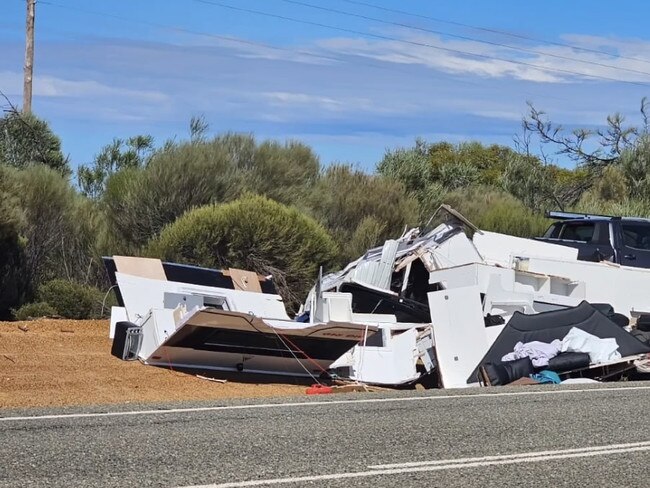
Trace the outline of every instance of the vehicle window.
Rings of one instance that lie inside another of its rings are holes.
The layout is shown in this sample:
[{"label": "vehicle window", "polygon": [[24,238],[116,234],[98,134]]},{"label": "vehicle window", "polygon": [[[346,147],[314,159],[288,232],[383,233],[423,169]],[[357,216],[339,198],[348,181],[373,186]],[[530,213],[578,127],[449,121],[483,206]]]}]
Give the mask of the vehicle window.
[{"label": "vehicle window", "polygon": [[562,225],[558,223],[554,224],[552,224],[547,230],[544,235],[545,238],[558,238],[560,234],[560,231],[562,227]]},{"label": "vehicle window", "polygon": [[561,239],[582,241],[589,242],[592,240],[594,232],[594,223],[567,223],[564,227],[561,235]]},{"label": "vehicle window", "polygon": [[626,246],[644,250],[650,250],[650,225],[641,223],[622,223],[623,241]]},{"label": "vehicle window", "polygon": [[596,224],[594,234],[591,242],[596,244],[611,246],[610,239],[609,226],[609,222],[600,222]]}]

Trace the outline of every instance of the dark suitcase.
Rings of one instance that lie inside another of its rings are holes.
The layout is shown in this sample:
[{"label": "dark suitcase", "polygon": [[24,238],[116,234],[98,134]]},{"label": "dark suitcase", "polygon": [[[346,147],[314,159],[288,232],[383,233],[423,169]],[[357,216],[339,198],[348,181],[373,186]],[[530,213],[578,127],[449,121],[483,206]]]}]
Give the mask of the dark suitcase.
[{"label": "dark suitcase", "polygon": [[133,360],[137,359],[142,340],[142,334],[141,327],[127,321],[121,321],[116,323],[114,337],[111,350],[111,354],[116,357],[123,360]]}]

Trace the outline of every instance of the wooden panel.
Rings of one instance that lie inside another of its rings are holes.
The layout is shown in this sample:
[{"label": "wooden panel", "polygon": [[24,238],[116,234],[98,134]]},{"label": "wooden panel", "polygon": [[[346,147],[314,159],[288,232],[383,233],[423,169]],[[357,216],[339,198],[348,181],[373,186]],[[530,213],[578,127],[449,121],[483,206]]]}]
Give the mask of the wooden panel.
[{"label": "wooden panel", "polygon": [[160,259],[122,256],[113,256],[114,261],[116,266],[117,272],[134,276],[151,279],[167,281],[167,278],[162,263]]},{"label": "wooden panel", "polygon": [[233,282],[234,288],[237,290],[262,293],[262,292],[258,275],[254,272],[232,268],[229,269],[229,274]]}]

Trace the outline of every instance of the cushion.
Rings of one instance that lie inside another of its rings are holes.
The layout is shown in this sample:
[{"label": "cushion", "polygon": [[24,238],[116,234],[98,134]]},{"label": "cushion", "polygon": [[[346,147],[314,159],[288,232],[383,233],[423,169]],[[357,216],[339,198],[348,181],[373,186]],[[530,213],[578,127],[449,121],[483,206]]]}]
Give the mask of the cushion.
[{"label": "cushion", "polygon": [[589,367],[590,361],[589,353],[571,352],[564,352],[549,360],[549,363],[547,369],[557,372],[561,372]]},{"label": "cushion", "polygon": [[497,386],[506,385],[516,380],[534,373],[534,369],[531,358],[527,357],[511,361],[496,363],[486,363],[480,367],[480,371],[481,381],[487,386]]}]

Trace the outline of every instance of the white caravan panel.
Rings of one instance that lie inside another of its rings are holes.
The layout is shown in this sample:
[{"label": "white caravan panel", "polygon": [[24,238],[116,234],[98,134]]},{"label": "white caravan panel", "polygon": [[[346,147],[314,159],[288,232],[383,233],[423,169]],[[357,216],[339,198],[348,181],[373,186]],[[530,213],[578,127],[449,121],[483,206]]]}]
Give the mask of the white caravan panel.
[{"label": "white caravan panel", "polygon": [[467,379],[490,347],[484,320],[480,295],[480,290],[478,286],[471,286],[434,292],[430,292],[428,296],[435,341],[436,353],[441,381],[444,388],[454,388],[467,387]]},{"label": "white caravan panel", "polygon": [[472,239],[474,244],[484,259],[487,264],[495,264],[507,267],[511,267],[511,258],[513,255],[536,256],[556,259],[566,261],[577,261],[578,250],[574,248],[528,239],[497,233],[482,231],[482,233],[475,233]]},{"label": "white caravan panel", "polygon": [[571,279],[584,281],[586,288],[585,299],[591,303],[610,303],[616,312],[631,317],[633,312],[642,313],[650,313],[650,269],[627,267],[609,263],[599,263],[584,261],[569,262],[542,258],[531,257],[520,262],[530,271],[560,275]]},{"label": "white caravan panel", "polygon": [[129,320],[135,323],[140,323],[151,309],[164,309],[164,293],[171,293],[188,294],[206,297],[206,305],[212,305],[209,299],[221,299],[225,300],[224,308],[248,313],[260,317],[283,320],[289,320],[282,298],[278,295],[272,294],[265,294],[175,282],[149,279],[120,273],[116,273],[116,278]]},{"label": "white caravan panel", "polygon": [[110,321],[109,332],[109,338],[114,339],[116,323],[122,321],[128,321],[126,310],[124,307],[112,306],[111,309]]}]

